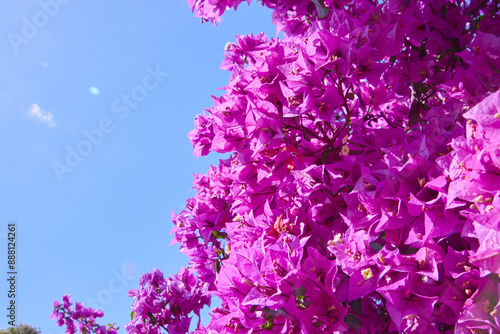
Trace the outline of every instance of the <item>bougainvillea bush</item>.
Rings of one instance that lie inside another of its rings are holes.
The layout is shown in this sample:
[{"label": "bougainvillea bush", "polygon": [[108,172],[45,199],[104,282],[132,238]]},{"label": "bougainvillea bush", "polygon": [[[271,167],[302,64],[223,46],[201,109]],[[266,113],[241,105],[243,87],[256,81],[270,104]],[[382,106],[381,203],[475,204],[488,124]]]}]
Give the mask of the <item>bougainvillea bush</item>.
[{"label": "bougainvillea bush", "polygon": [[[208,326],[204,327],[199,320],[194,333],[500,333],[500,5],[499,1],[403,0],[374,1],[364,0],[261,0],[262,5],[273,9],[272,19],[283,39],[268,38],[264,34],[241,36],[227,45],[222,67],[232,73],[224,95],[213,98],[214,106],[195,119],[195,129],[188,134],[197,157],[214,152],[232,154],[204,175],[194,175],[196,194],[179,214],[173,214],[175,240],[190,260],[190,267],[167,279],[158,269],[142,276],[139,289],[128,292],[134,298],[132,320],[125,327],[128,333],[188,333],[192,317],[216,295],[222,305],[213,309]],[[236,8],[244,0],[187,0],[192,10],[203,21],[220,22],[220,17],[227,8]]]}]

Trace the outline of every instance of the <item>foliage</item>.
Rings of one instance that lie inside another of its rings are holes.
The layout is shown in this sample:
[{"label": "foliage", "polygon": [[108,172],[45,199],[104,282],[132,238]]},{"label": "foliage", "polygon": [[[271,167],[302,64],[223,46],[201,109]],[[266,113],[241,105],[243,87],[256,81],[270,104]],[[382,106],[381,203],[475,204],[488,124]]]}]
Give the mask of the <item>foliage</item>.
[{"label": "foliage", "polygon": [[36,334],[41,333],[40,330],[35,328],[30,325],[22,323],[15,327],[8,327],[10,328],[0,330],[0,334]]},{"label": "foliage", "polygon": [[[197,315],[212,295],[222,299],[222,307],[213,309],[210,325],[203,327],[199,322],[195,333],[250,333],[264,330],[274,333],[495,333],[500,332],[499,294],[500,254],[500,146],[496,140],[500,135],[500,4],[495,1],[434,1],[262,0],[262,4],[273,9],[273,21],[284,34],[282,39],[267,38],[264,34],[239,36],[235,43],[228,43],[222,68],[232,73],[224,96],[213,98],[214,106],[195,119],[195,129],[188,134],[197,157],[213,152],[232,154],[204,175],[195,175],[196,196],[188,200],[185,209],[173,215],[175,239],[190,259],[190,267],[167,280],[156,270],[143,276],[140,289],[129,292],[134,298],[132,321],[125,326],[129,333],[187,333],[192,310]],[[243,0],[187,0],[201,20],[216,22],[227,8],[236,8]]]}]

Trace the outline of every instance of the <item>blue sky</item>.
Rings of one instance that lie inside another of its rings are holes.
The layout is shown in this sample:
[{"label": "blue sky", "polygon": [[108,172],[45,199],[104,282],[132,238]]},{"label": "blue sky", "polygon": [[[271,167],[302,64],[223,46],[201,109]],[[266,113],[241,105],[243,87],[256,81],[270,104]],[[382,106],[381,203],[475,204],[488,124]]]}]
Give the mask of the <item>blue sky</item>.
[{"label": "blue sky", "polygon": [[[0,178],[0,232],[2,275],[7,276],[7,223],[17,223],[17,320],[40,327],[43,333],[64,333],[50,318],[53,301],[68,293],[74,300],[100,307],[106,314],[103,323],[116,322],[124,333],[123,326],[130,318],[131,299],[125,295],[127,290],[138,287],[139,275],[157,267],[169,276],[188,263],[176,246],[170,246],[171,211],[180,211],[186,199],[194,195],[191,190],[193,173],[205,173],[210,164],[217,164],[218,156],[196,159],[186,135],[193,127],[194,117],[213,104],[210,96],[223,94],[217,88],[225,86],[230,74],[219,69],[226,42],[235,40],[234,36],[265,31],[268,36],[275,36],[275,28],[271,22],[271,11],[255,3],[250,7],[243,3],[237,12],[227,12],[218,28],[195,18],[184,0],[121,1],[115,2],[64,0],[4,0],[0,5]],[[7,307],[7,283],[4,277],[0,283],[1,310]],[[7,328],[6,311],[1,311],[0,328]]]}]

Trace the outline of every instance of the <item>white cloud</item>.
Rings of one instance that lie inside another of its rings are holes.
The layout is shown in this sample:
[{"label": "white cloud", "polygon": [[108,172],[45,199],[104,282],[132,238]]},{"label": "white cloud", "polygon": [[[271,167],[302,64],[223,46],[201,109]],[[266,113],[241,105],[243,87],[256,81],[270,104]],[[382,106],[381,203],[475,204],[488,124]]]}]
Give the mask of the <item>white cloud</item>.
[{"label": "white cloud", "polygon": [[50,127],[51,127],[58,125],[54,122],[53,118],[54,116],[52,113],[42,110],[36,103],[31,106],[31,107],[27,115],[40,121],[45,123]]}]

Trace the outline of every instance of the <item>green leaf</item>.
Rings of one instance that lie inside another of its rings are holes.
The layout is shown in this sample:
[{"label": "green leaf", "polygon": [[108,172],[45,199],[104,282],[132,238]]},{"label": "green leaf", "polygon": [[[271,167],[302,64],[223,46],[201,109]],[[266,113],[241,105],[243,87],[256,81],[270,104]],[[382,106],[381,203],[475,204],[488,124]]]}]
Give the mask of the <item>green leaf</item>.
[{"label": "green leaf", "polygon": [[225,232],[213,231],[212,234],[216,239],[228,239],[228,234]]},{"label": "green leaf", "polygon": [[307,300],[310,296],[306,296],[307,291],[305,287],[302,285],[301,287],[295,290],[295,299],[296,305],[299,309],[304,310],[310,306],[311,305],[311,301]]},{"label": "green leaf", "polygon": [[302,286],[298,288],[295,292],[296,297],[299,296],[300,296],[304,297],[307,292],[307,291],[303,284]]},{"label": "green leaf", "polygon": [[344,322],[349,328],[350,329],[354,331],[358,331],[363,327],[362,324],[360,320],[356,315],[352,314],[347,314],[344,318]]},{"label": "green leaf", "polygon": [[135,311],[132,311],[131,314],[131,319],[132,321],[135,314]]},{"label": "green leaf", "polygon": [[326,8],[325,4],[324,4],[323,0],[312,0],[316,7],[316,9],[318,13],[319,18],[321,19],[327,16],[330,10],[330,8]]},{"label": "green leaf", "polygon": [[321,161],[323,164],[327,164],[329,161],[329,157],[333,149],[329,148],[325,150],[324,150],[321,155]]},{"label": "green leaf", "polygon": [[269,319],[266,319],[266,324],[264,324],[262,325],[262,329],[268,330],[272,330],[273,329],[274,321],[275,318],[273,317]]},{"label": "green leaf", "polygon": [[358,298],[348,303],[352,310],[358,314],[358,315],[362,315],[362,309],[361,300],[362,299]]}]

